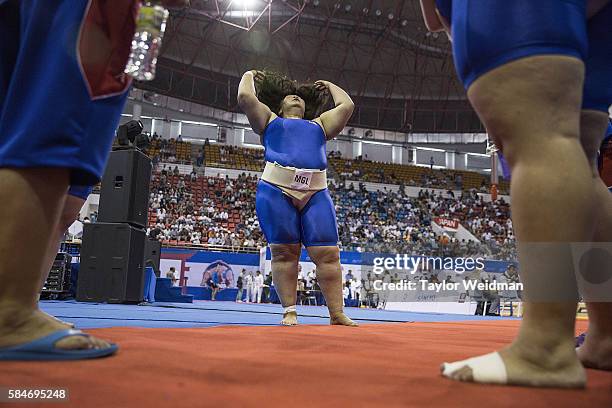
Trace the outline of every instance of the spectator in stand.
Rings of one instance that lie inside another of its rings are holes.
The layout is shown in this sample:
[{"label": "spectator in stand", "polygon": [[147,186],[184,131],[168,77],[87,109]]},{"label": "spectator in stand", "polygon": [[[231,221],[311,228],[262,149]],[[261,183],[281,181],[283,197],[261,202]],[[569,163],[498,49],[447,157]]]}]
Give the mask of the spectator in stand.
[{"label": "spectator in stand", "polygon": [[196,164],[199,168],[200,167],[204,166],[205,162],[205,150],[204,148],[200,148],[198,152],[198,155],[196,160]]}]

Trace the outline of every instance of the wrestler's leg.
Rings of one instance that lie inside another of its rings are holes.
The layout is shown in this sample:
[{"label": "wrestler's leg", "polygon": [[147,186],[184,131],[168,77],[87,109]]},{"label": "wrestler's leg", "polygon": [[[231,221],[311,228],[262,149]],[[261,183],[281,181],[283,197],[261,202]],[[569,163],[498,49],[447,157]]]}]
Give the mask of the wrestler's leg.
[{"label": "wrestler's leg", "polygon": [[[489,132],[501,146],[512,170],[511,192],[513,219],[518,243],[522,280],[529,299],[525,303],[525,311],[518,336],[512,344],[499,352],[505,366],[505,383],[534,386],[581,387],[586,383],[586,376],[574,350],[574,331],[576,304],[572,294],[551,292],[558,287],[574,288],[575,283],[568,243],[590,241],[593,230],[591,214],[594,210],[594,192],[590,168],[578,138],[584,67],[579,59],[562,56],[537,56],[516,60],[487,73],[474,82],[468,91],[468,97]],[[450,378],[467,381],[474,381],[473,370],[467,366],[449,373]],[[551,282],[550,289],[538,287],[542,282]]]},{"label": "wrestler's leg", "polygon": [[[609,120],[605,112],[590,110],[583,110],[581,117],[581,142],[591,164],[592,172],[592,178],[596,192],[595,202],[598,207],[593,213],[596,219],[596,227],[593,242],[612,242],[612,196],[598,173],[597,164],[597,153]],[[588,334],[582,346],[577,349],[578,356],[585,367],[608,370],[612,370],[612,301],[603,302],[587,302],[589,321]]]},{"label": "wrestler's leg", "polygon": [[299,212],[288,197],[277,187],[260,180],[258,184],[256,198],[256,209],[260,225],[268,242],[269,242],[272,255],[272,274],[274,284],[284,309],[291,308],[291,311],[285,312],[281,324],[286,325],[297,325],[297,313],[295,309],[297,298],[297,282],[299,257],[301,252],[300,232],[301,228]]},{"label": "wrestler's leg", "polygon": [[[18,170],[3,168],[0,172],[0,200],[3,204],[3,209],[0,213],[0,223],[3,227],[3,233],[0,238],[0,347],[6,347],[25,343],[65,328],[63,325],[45,316],[37,307],[37,298],[41,277],[44,258],[56,229],[68,187],[68,171],[57,169],[40,169]],[[71,336],[57,342],[56,347],[65,349],[100,348],[109,347],[108,343],[92,337]]]},{"label": "wrestler's leg", "polygon": [[330,313],[330,323],[336,325],[356,326],[356,324],[343,313],[342,276],[339,254],[337,225],[335,209],[328,189],[317,192],[312,196],[301,212],[302,240],[311,258],[316,265],[317,280],[320,285]]},{"label": "wrestler's leg", "polygon": [[[273,281],[283,308],[295,307],[297,300],[297,290],[298,268],[299,259],[301,251],[301,244],[270,244],[272,255],[272,271]],[[281,324],[286,325],[297,325],[297,311],[289,311],[284,314]]]},{"label": "wrestler's leg", "polygon": [[343,309],[342,278],[339,254],[339,248],[336,246],[308,246],[307,249],[310,257],[316,265],[316,276],[326,301],[330,316],[330,324],[335,325],[356,326],[358,325],[345,315]]}]

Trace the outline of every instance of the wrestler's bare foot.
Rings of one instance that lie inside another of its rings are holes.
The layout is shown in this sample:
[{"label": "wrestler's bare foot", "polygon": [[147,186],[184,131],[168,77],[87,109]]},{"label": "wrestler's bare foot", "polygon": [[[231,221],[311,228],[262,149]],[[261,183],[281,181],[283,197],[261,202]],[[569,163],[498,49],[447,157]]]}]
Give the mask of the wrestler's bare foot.
[{"label": "wrestler's bare foot", "polygon": [[282,325],[289,326],[294,326],[298,324],[297,317],[297,312],[287,312],[283,314],[283,319],[282,319],[280,324]]},{"label": "wrestler's bare foot", "polygon": [[[3,311],[0,317],[0,348],[9,347],[27,343],[50,334],[59,330],[71,329],[68,325],[61,323],[39,310],[27,312],[16,312],[9,315]],[[107,342],[94,337],[74,336],[70,336],[55,343],[57,348],[68,350],[75,349],[89,349],[94,348],[99,349],[106,348],[110,346]]]},{"label": "wrestler's bare foot", "polygon": [[612,337],[600,335],[590,327],[584,343],[576,349],[577,356],[582,363],[584,367],[602,370],[612,371]]},{"label": "wrestler's bare foot", "polygon": [[339,313],[331,316],[330,317],[330,325],[340,325],[356,327],[359,325],[353,321],[347,316],[343,313]]},{"label": "wrestler's bare foot", "polygon": [[[566,344],[539,350],[533,345],[522,345],[517,341],[506,348],[498,351],[505,365],[508,385],[515,385],[536,387],[583,388],[586,383],[586,374],[570,342]],[[449,378],[459,381],[470,382],[475,382],[472,368],[465,366],[449,374]]]}]

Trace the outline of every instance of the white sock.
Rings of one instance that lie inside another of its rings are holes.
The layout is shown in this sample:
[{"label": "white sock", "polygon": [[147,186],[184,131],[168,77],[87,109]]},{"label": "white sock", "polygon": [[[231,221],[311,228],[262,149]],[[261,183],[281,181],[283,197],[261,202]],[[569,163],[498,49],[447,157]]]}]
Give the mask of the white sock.
[{"label": "white sock", "polygon": [[443,368],[442,375],[450,378],[451,374],[464,367],[467,366],[472,369],[473,378],[474,382],[482,383],[503,384],[507,384],[507,374],[506,367],[499,353],[495,352],[484,355],[456,362],[443,364]]}]

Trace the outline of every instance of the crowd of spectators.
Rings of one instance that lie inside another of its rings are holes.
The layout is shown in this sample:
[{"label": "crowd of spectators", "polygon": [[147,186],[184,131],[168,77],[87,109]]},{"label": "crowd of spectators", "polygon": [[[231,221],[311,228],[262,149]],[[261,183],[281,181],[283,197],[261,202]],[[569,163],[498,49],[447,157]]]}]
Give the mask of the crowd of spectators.
[{"label": "crowd of spectators", "polygon": [[[512,260],[514,256],[514,237],[509,216],[509,207],[503,200],[495,202],[486,202],[474,192],[466,192],[459,199],[451,196],[445,199],[441,194],[435,196],[427,190],[421,190],[419,197],[409,197],[402,186],[395,192],[387,190],[373,192],[366,190],[362,183],[356,189],[352,183],[348,187],[343,183],[331,183],[330,188],[335,202],[339,225],[340,238],[343,249],[362,252],[423,254],[441,256],[494,256]],[[434,216],[453,218],[457,219],[481,241],[459,240],[448,234],[434,232],[431,223]]]},{"label": "crowd of spectators", "polygon": [[[150,142],[148,147],[146,148],[146,152],[152,160],[154,165],[156,165],[161,162],[168,163],[183,163],[187,164],[192,162],[191,151],[191,144],[183,141],[182,136],[178,135],[176,139],[174,138],[167,139],[160,136],[156,133],[154,133],[149,137]],[[204,163],[203,157],[201,162]]]},{"label": "crowd of spectators", "polygon": [[424,191],[419,195],[421,199],[427,202],[428,208],[433,215],[446,218],[457,219],[476,236],[486,243],[495,244],[512,244],[515,240],[512,222],[510,216],[510,205],[501,198],[495,201],[486,201],[474,191],[464,191],[459,198],[454,197],[454,193],[449,192],[451,196],[443,197],[441,193],[436,194],[432,192]]},{"label": "crowd of spectators", "polygon": [[[512,223],[509,217],[509,205],[502,200],[487,203],[474,191],[464,192],[457,198],[451,190],[444,195],[423,189],[416,198],[408,196],[403,185],[397,190],[368,191],[363,184],[346,183],[331,179],[329,188],[336,207],[341,249],[349,251],[384,253],[406,253],[436,256],[474,256],[494,257],[498,259],[513,259],[515,255]],[[236,179],[198,176],[195,170],[189,175],[183,175],[169,167],[156,174],[151,186],[150,205],[153,215],[150,220],[150,235],[164,241],[174,241],[196,245],[225,247],[231,250],[249,248],[253,250],[266,244],[260,229],[255,212],[256,177],[243,174]],[[447,233],[433,232],[432,217],[456,219],[482,242],[460,240]]]},{"label": "crowd of spectators", "polygon": [[[256,178],[244,174],[235,179],[215,177],[198,177],[195,172],[190,175],[169,175],[162,172],[155,176],[151,184],[150,201],[150,208],[155,214],[150,220],[149,235],[163,241],[174,241],[188,243],[195,245],[222,246],[234,250],[244,247],[253,248],[260,246],[263,242],[261,231],[255,213],[255,188]],[[194,194],[194,185],[201,181],[206,184],[198,201],[198,194]],[[235,222],[229,222],[231,212]]]}]

